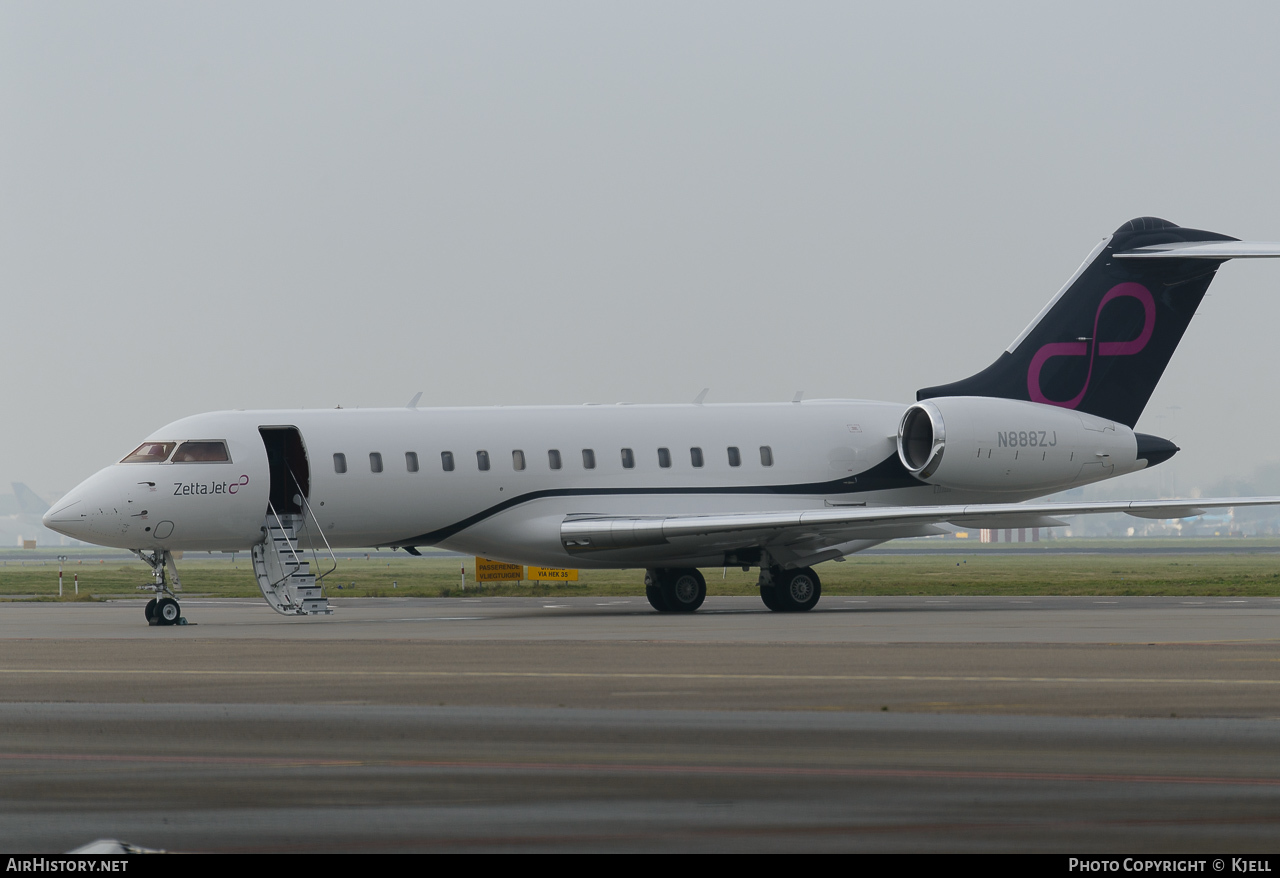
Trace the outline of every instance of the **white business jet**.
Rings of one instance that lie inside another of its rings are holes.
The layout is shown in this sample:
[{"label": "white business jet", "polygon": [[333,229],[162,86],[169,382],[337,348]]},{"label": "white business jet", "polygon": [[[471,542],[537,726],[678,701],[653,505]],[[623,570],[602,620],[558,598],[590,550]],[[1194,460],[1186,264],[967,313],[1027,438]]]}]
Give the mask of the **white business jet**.
[{"label": "white business jet", "polygon": [[152,624],[182,623],[174,551],[252,551],[256,577],[269,605],[285,616],[331,612],[307,555],[339,548],[436,546],[495,559],[554,567],[646,569],[646,595],[659,612],[690,612],[701,606],[707,590],[699,566],[758,567],[761,599],[771,611],[809,611],[822,592],[815,566],[891,539],[941,533],[944,523],[974,528],[1053,527],[1066,515],[1123,511],[1146,519],[1194,516],[1211,507],[1280,504],[1278,497],[1079,503],[1031,503],[1027,500],[1160,464],[1179,450],[1171,441],[1132,430],[1218,268],[1228,258],[1280,257],[1280,244],[1251,243],[1146,217],[1130,221],[1100,242],[1076,273],[993,365],[968,379],[919,391],[914,405],[856,400],[800,400],[779,404],[449,408],[357,410],[228,411],[197,415],[171,423],[65,496],[42,519],[48,527],[77,539],[131,550],[152,568],[158,594],[145,611]]}]

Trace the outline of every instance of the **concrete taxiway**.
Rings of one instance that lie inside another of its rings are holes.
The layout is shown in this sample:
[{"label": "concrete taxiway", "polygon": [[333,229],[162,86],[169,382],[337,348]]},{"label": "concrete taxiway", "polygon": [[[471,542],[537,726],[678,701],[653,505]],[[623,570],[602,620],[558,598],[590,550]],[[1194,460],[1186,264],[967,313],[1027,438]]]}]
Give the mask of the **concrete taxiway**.
[{"label": "concrete taxiway", "polygon": [[1280,734],[1280,600],[1265,598],[828,598],[810,615],[772,615],[751,598],[714,598],[695,616],[656,615],[641,598],[342,600],[334,617],[284,620],[257,601],[185,600],[186,627],[149,628],[138,603],[0,605],[0,848],[56,852],[104,835],[181,850],[912,850],[1267,851],[1280,828],[1280,773],[1273,753]]}]

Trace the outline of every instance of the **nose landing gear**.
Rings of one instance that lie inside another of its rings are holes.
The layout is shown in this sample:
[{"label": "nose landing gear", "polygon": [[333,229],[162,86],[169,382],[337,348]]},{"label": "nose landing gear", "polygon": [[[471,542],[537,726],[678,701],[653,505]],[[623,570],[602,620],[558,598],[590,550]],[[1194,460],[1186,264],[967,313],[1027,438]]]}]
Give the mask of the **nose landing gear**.
[{"label": "nose landing gear", "polygon": [[[171,552],[167,550],[159,550],[149,553],[139,550],[132,550],[136,556],[150,567],[153,574],[157,596],[146,604],[144,614],[149,625],[167,626],[172,625],[187,625],[187,620],[181,613],[181,609],[173,591],[181,591],[181,583]],[[171,573],[173,588],[169,587],[169,577]]]}]

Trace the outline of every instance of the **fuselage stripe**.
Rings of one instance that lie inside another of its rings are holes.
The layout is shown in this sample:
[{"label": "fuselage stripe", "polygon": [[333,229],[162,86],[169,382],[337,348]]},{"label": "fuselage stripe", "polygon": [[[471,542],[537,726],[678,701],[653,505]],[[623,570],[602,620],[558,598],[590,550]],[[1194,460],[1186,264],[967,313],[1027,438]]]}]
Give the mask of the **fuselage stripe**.
[{"label": "fuselage stripe", "polygon": [[643,487],[569,488],[535,491],[510,498],[454,523],[424,534],[383,544],[389,546],[429,546],[445,540],[470,527],[505,510],[530,502],[550,497],[641,495],[720,495],[728,494],[793,495],[805,496],[858,493],[925,486],[929,484],[908,473],[895,454],[861,473],[828,482],[771,486],[767,485],[695,487]]}]

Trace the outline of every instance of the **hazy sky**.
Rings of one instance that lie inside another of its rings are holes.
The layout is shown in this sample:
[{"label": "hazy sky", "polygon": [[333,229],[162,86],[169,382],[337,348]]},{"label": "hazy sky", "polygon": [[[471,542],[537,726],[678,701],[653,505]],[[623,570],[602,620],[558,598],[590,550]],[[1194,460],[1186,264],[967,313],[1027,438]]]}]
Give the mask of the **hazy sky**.
[{"label": "hazy sky", "polygon": [[[1148,214],[1253,240],[1280,240],[1279,4],[1080,3],[1049,4],[657,3],[0,3],[0,294],[2,298],[0,484],[22,480],[49,498],[122,455],[157,426],[209,409],[403,405],[420,389],[424,404],[687,402],[709,385],[708,402],[830,397],[912,400],[917,388],[963,377],[987,365],[1020,332],[1100,238],[1131,217]],[[1262,261],[1224,266],[1138,428],[1176,439],[1179,488],[1247,473],[1280,455],[1274,372],[1280,264]]]}]

